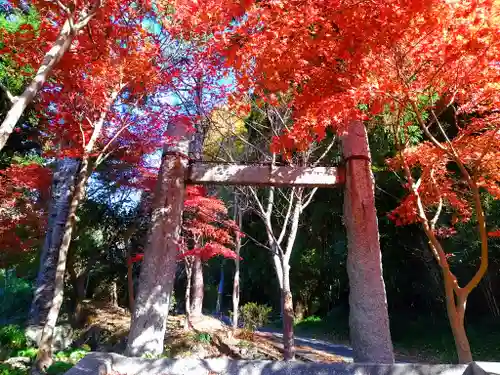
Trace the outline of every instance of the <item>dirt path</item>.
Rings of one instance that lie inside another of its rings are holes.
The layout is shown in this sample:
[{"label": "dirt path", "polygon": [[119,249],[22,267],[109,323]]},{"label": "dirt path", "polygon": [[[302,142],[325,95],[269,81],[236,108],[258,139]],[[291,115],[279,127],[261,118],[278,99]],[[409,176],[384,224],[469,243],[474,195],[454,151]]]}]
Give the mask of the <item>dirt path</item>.
[{"label": "dirt path", "polygon": [[[299,336],[295,336],[295,341],[297,352],[300,356],[304,356],[305,359],[312,358],[310,359],[317,358],[316,362],[329,362],[326,357],[330,355],[334,356],[340,359],[335,362],[342,362],[353,363],[353,355],[352,348],[346,345],[333,343],[328,341],[307,337]],[[437,362],[434,360],[425,360],[409,355],[399,353],[395,353],[396,363],[412,363],[427,362],[432,363]],[[281,351],[283,348],[282,343],[282,333],[272,330],[266,330],[267,331],[262,331],[257,334],[263,337],[267,337],[271,342],[276,342]]]},{"label": "dirt path", "polygon": [[[344,345],[340,345],[325,341],[316,339],[295,336],[295,343],[297,356],[315,362],[325,361],[326,362],[353,362],[352,353],[352,349]],[[263,339],[267,339],[282,350],[283,346],[282,342],[283,334],[276,332],[258,332],[254,335]]]}]

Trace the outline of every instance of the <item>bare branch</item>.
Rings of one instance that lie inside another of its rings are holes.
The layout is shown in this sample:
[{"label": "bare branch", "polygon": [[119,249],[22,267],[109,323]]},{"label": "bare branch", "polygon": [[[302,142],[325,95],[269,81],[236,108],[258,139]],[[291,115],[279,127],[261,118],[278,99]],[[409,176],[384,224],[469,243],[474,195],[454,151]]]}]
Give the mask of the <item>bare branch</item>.
[{"label": "bare branch", "polygon": [[281,233],[280,234],[277,241],[280,245],[282,241],[286,232],[286,231],[292,210],[293,205],[294,201],[295,192],[295,188],[292,188],[291,191],[290,197],[288,201],[288,206],[284,221],[282,225]]},{"label": "bare branch", "polygon": [[318,189],[317,187],[315,188],[313,188],[306,199],[305,203],[302,205],[301,210],[302,211],[311,203],[313,198],[315,194]]},{"label": "bare branch", "polygon": [[329,152],[332,148],[335,143],[336,139],[335,136],[334,138],[331,142],[327,147],[323,153],[312,165],[313,166],[317,166],[321,161]]},{"label": "bare branch", "polygon": [[[82,146],[84,150],[86,146],[86,140],[85,135],[81,122],[79,122],[79,127],[81,132],[82,138]],[[87,119],[88,121],[88,118]]]},{"label": "bare branch", "polygon": [[290,232],[288,236],[286,249],[284,254],[285,264],[288,265],[291,254],[295,241],[298,230],[299,222],[300,221],[301,205],[302,197],[297,197],[293,213]]},{"label": "bare branch", "polygon": [[106,157],[103,156],[111,145],[119,136],[122,132],[130,126],[130,123],[127,123],[118,130],[114,135],[107,143],[101,151],[96,161],[96,166],[97,166],[104,161]]},{"label": "bare branch", "polygon": [[63,4],[60,0],[56,0],[56,2],[59,7],[65,14],[66,12],[67,19],[71,30],[74,32],[75,30],[73,18],[73,15],[70,9]]}]

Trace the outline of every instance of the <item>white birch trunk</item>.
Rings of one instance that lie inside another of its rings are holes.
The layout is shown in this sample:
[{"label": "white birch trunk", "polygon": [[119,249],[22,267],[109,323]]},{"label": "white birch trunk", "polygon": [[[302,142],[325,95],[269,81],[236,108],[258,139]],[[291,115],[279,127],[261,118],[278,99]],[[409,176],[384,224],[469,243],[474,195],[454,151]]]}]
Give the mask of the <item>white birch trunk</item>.
[{"label": "white birch trunk", "polygon": [[195,257],[193,264],[192,294],[191,307],[191,316],[201,316],[202,314],[204,294],[203,264],[199,257]]},{"label": "white birch trunk", "polygon": [[0,151],[3,149],[13,131],[15,126],[23,114],[28,105],[31,103],[50,75],[54,68],[61,58],[69,49],[72,43],[75,34],[71,27],[70,22],[66,21],[63,26],[59,35],[49,51],[45,55],[41,65],[31,83],[19,97],[15,101],[13,105],[8,112],[0,127]]},{"label": "white birch trunk", "polygon": [[[237,231],[235,241],[235,251],[236,255],[235,262],[235,270],[233,282],[233,289],[232,298],[233,308],[232,327],[235,331],[238,327],[239,312],[240,290],[240,261],[241,239],[239,232]],[[239,229],[241,229],[242,223],[242,217],[238,199],[237,195],[235,193],[234,208],[235,206],[234,219]]]}]

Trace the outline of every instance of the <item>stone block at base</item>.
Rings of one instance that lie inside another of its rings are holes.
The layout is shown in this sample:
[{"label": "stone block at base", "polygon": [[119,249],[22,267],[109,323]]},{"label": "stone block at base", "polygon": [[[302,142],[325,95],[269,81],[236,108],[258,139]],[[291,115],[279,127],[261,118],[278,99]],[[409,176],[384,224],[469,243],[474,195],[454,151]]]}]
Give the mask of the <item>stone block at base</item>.
[{"label": "stone block at base", "polygon": [[468,365],[450,365],[404,364],[385,365],[373,364],[329,364],[293,362],[258,361],[242,361],[225,358],[218,358],[202,360],[185,358],[176,360],[166,359],[157,360],[140,358],[131,358],[112,353],[90,353],[64,375],[104,375],[109,374],[118,375],[214,375],[218,374],[237,375],[386,375],[463,375],[467,371],[466,375],[486,375],[491,374],[500,375],[500,363],[486,362],[479,362]]},{"label": "stone block at base", "polygon": [[[55,326],[53,335],[54,335],[53,343],[52,347],[53,351],[57,351],[64,350],[70,347],[73,341],[73,336],[74,332],[70,325],[67,324],[63,325]],[[39,344],[43,330],[44,326],[36,326],[32,325],[27,327],[25,331],[25,335],[29,343],[35,346]]]}]

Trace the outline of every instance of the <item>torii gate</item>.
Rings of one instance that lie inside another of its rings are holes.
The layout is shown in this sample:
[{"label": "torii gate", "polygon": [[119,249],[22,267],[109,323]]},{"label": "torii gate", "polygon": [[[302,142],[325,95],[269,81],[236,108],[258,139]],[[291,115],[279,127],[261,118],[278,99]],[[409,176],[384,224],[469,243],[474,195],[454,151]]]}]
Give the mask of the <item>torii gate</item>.
[{"label": "torii gate", "polygon": [[168,135],[177,139],[174,145],[165,145],[153,203],[152,224],[143,264],[127,350],[127,355],[133,356],[146,352],[161,354],[162,350],[169,304],[174,281],[184,198],[185,184],[207,184],[316,187],[330,188],[344,185],[344,222],[346,226],[348,241],[347,271],[349,276],[350,334],[355,362],[393,363],[394,359],[390,334],[385,289],[382,273],[378,227],[375,207],[373,175],[371,169],[366,130],[362,121],[352,121],[342,138],[344,162],[344,167],[304,167],[231,164],[218,164],[195,161],[188,163],[189,139],[184,126],[171,127]]}]

